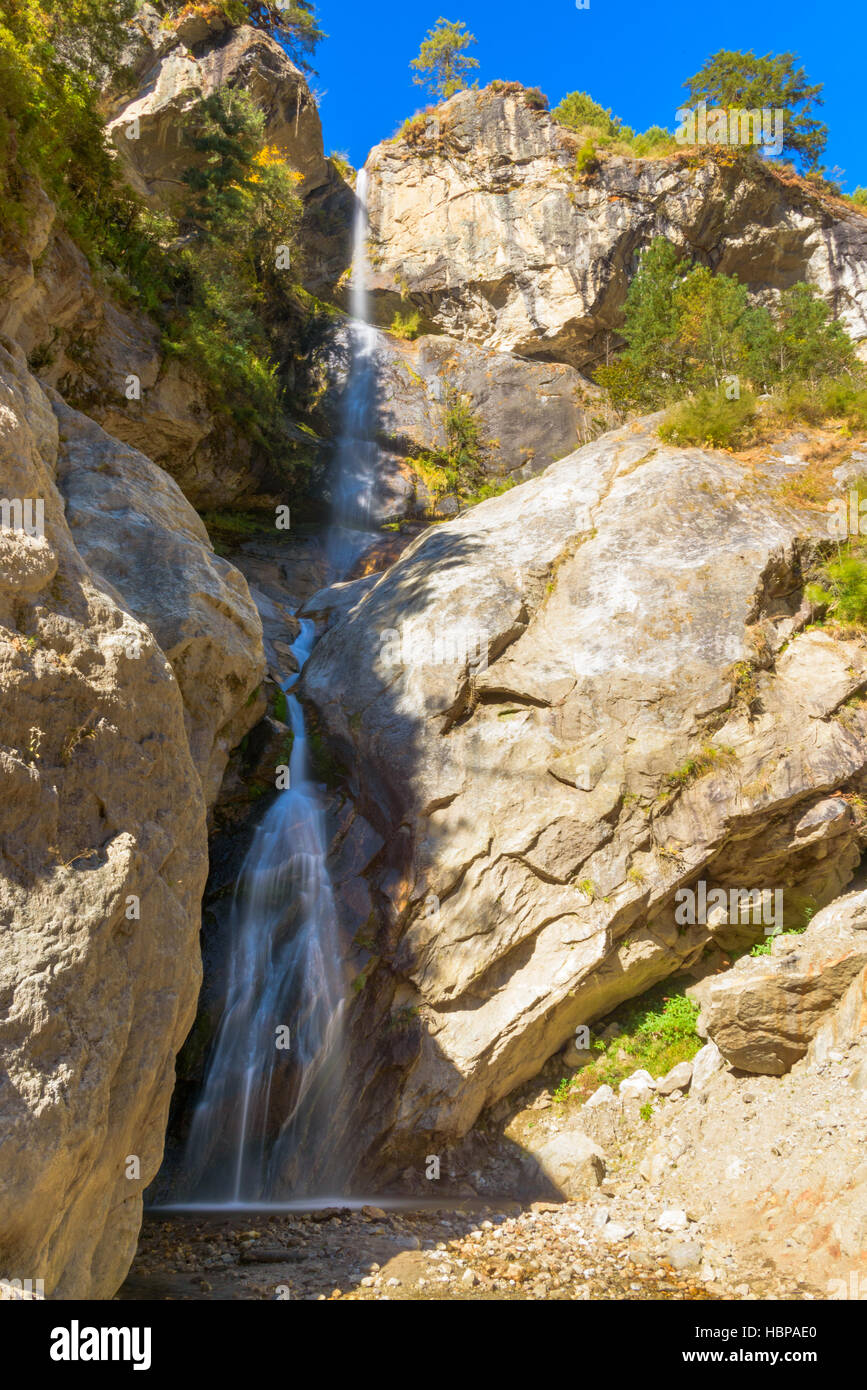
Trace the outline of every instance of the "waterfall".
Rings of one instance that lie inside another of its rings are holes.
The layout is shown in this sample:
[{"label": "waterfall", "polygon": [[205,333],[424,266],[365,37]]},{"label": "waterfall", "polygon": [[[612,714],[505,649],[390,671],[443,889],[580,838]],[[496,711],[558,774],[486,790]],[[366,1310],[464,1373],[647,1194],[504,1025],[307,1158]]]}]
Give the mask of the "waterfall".
[{"label": "waterfall", "polygon": [[[288,787],[282,791],[258,827],[238,879],[230,915],[230,957],[224,1011],[216,1034],[202,1092],[195,1108],[186,1150],[187,1198],[228,1205],[274,1202],[323,1192],[323,1182],[342,1192],[346,1179],[340,1148],[328,1139],[344,1070],[342,1027],[345,993],[336,907],[326,864],[328,841],[322,797],[312,778],[303,710],[288,681],[284,687],[293,739]],[[333,520],[326,539],[332,581],[343,576],[374,537],[371,518],[377,456],[371,425],[375,394],[376,332],[368,322],[367,173],[359,171],[354,226],[349,336],[350,356],[342,429],[335,457]],[[315,641],[314,623],[305,620],[292,650],[301,669]]]},{"label": "waterfall", "polygon": [[[197,1194],[219,1202],[246,1202],[277,1198],[274,1156],[284,1149],[315,1088],[318,1104],[339,1059],[344,992],[334,898],[325,860],[328,843],[320,792],[311,779],[308,742],[300,702],[289,691],[286,704],[293,737],[288,783],[258,827],[237,883],[230,916],[231,955],[224,1013],[217,1033],[205,1085],[194,1114],[187,1149],[188,1168]],[[314,642],[314,623],[305,620],[292,651],[302,666]]]},{"label": "waterfall", "polygon": [[353,228],[349,334],[350,359],[343,406],[343,421],[335,456],[332,523],[328,539],[328,556],[334,577],[345,575],[358,557],[370,544],[374,536],[372,523],[378,452],[373,433],[376,386],[376,354],[378,335],[369,320],[369,264],[367,248],[368,224],[367,200],[369,176],[364,168],[357,174],[355,215]]}]

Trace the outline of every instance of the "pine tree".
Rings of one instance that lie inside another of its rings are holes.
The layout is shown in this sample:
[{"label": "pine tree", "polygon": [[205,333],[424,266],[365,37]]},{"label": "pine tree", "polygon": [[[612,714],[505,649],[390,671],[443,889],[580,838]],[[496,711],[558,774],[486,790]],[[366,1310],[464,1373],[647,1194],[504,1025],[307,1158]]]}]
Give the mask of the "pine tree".
[{"label": "pine tree", "polygon": [[409,65],[422,75],[413,75],[413,81],[416,85],[425,86],[439,98],[444,99],[467,87],[466,72],[479,66],[477,59],[466,55],[465,50],[478,40],[468,32],[464,21],[448,21],[440,16],[434,28],[428,31],[417,56]]},{"label": "pine tree", "polygon": [[810,84],[803,67],[795,68],[796,56],[792,53],[758,56],[751,52],[720,50],[711,56],[703,68],[684,83],[691,103],[707,102],[708,106],[731,110],[780,109],[784,112],[783,131],[783,150],[797,155],[808,169],[814,169],[827,144],[828,127],[812,116],[813,107],[822,105],[823,84]]}]

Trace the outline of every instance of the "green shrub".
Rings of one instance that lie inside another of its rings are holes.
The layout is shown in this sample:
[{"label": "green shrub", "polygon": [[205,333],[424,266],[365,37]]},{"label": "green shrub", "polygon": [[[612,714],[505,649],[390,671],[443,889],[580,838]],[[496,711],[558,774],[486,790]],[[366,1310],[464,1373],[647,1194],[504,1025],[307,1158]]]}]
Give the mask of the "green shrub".
[{"label": "green shrub", "polygon": [[574,92],[567,95],[551,112],[555,121],[568,128],[581,132],[588,127],[597,131],[602,137],[632,139],[633,131],[623,124],[618,117],[613,117],[610,109],[604,109],[585,92]]},{"label": "green shrub", "polygon": [[800,421],[817,426],[826,420],[843,420],[853,429],[867,429],[867,388],[856,379],[849,375],[824,380],[815,385],[805,382],[793,382],[774,393],[769,409],[775,417],[788,423]]},{"label": "green shrub", "polygon": [[659,435],[663,440],[679,445],[698,445],[704,447],[732,448],[744,442],[748,430],[756,414],[756,401],[751,392],[743,391],[738,399],[728,400],[722,392],[706,390],[681,402],[670,410],[659,428]]},{"label": "green shrub", "polygon": [[588,138],[581,147],[576,156],[574,171],[576,178],[588,177],[599,169],[599,161],[597,157],[595,144],[592,139]]},{"label": "green shrub", "polygon": [[351,163],[345,151],[332,151],[328,157],[330,162],[344,181],[351,182],[354,178],[356,172]]},{"label": "green shrub", "polygon": [[562,1081],[553,1096],[561,1103],[573,1098],[585,1099],[602,1084],[615,1087],[638,1068],[646,1069],[654,1078],[664,1075],[678,1062],[690,1060],[703,1044],[695,1029],[700,1006],[682,994],[664,993],[670,986],[655,986],[646,995],[617,1010],[618,1034],[608,1043],[597,1041],[593,1045],[599,1057],[570,1078]]},{"label": "green shrub", "polygon": [[867,547],[864,542],[858,541],[840,545],[835,557],[824,562],[815,573],[815,581],[807,585],[804,593],[813,604],[826,606],[828,617],[834,621],[851,624],[860,627],[867,627]]},{"label": "green shrub", "polygon": [[694,757],[687,758],[682,765],[666,777],[666,784],[671,789],[684,788],[696,781],[717,765],[730,762],[736,755],[731,747],[724,745],[717,746],[709,742],[704,744],[700,752]]},{"label": "green shrub", "polygon": [[400,338],[411,341],[418,337],[420,332],[420,316],[417,310],[411,308],[405,315],[399,311],[395,312],[390,328],[391,333]]},{"label": "green shrub", "polygon": [[652,126],[645,132],[637,134],[609,109],[604,108],[585,92],[575,92],[567,95],[551,112],[553,118],[561,125],[574,132],[581,138],[592,139],[597,147],[609,153],[645,157],[678,148],[673,136],[661,126]]},{"label": "green shrub", "polygon": [[494,479],[483,484],[474,491],[466,495],[463,500],[465,506],[471,506],[488,499],[500,495],[514,487],[516,483],[514,479],[510,477]]}]

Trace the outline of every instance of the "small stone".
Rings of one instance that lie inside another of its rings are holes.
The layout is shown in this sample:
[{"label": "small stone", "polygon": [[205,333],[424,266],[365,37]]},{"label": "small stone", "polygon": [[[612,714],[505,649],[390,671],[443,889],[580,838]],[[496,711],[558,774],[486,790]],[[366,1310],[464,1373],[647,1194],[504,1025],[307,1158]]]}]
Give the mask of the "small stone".
[{"label": "small stone", "polygon": [[713,1041],[709,1041],[695,1056],[692,1063],[692,1091],[701,1091],[706,1087],[712,1076],[724,1066],[724,1059],[718,1047]]},{"label": "small stone", "polygon": [[663,1211],[659,1216],[656,1223],[659,1229],[668,1232],[674,1232],[686,1229],[688,1222],[685,1210],[671,1208]]},{"label": "small stone", "polygon": [[371,1220],[382,1220],[386,1219],[386,1214],[384,1210],[378,1207],[370,1205],[364,1205],[361,1210],[361,1215]]},{"label": "small stone", "polygon": [[681,1062],[676,1065],[660,1080],[656,1084],[656,1089],[659,1094],[670,1095],[674,1092],[686,1090],[691,1084],[693,1069],[691,1062]]},{"label": "small stone", "polygon": [[701,1262],[703,1252],[701,1246],[696,1242],[691,1241],[679,1243],[671,1247],[667,1256],[669,1262],[675,1270],[689,1269],[698,1266]]},{"label": "small stone", "polygon": [[603,1232],[604,1239],[609,1243],[616,1243],[626,1240],[634,1234],[634,1228],[617,1222],[612,1221],[605,1226]]},{"label": "small stone", "polygon": [[654,1080],[646,1070],[638,1069],[620,1083],[619,1094],[622,1099],[637,1099],[641,1101],[647,1101],[656,1089],[656,1084]]},{"label": "small stone", "polygon": [[461,1277],[461,1284],[468,1287],[475,1286],[478,1282],[478,1277],[472,1269],[466,1268]]},{"label": "small stone", "polygon": [[615,1099],[615,1095],[610,1085],[603,1083],[584,1103],[584,1108],[594,1108],[597,1106],[605,1104]]}]

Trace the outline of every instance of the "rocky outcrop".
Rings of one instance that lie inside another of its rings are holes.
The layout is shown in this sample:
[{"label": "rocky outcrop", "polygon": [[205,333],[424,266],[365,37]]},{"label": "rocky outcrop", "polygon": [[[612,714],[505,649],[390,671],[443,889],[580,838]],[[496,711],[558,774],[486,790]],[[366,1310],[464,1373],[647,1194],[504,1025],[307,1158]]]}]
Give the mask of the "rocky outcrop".
[{"label": "rocky outcrop", "polygon": [[[205,800],[224,755],[220,742],[239,735],[258,712],[244,701],[262,666],[261,646],[242,580],[214,556],[193,512],[161,471],[46,395],[29,371],[19,349],[0,345],[0,469],[5,497],[0,543],[0,665],[5,727],[0,755],[6,792],[0,817],[0,919],[4,940],[0,974],[0,1193],[0,1272],[9,1279],[43,1279],[47,1297],[111,1297],[126,1272],[136,1244],[143,1190],[159,1167],[177,1052],[193,1020],[200,976],[198,937],[200,903],[207,867]],[[217,693],[212,717],[204,710],[195,684]],[[151,619],[172,652],[174,668],[149,625]]]},{"label": "rocky outcrop", "polygon": [[704,999],[701,1023],[728,1062],[746,1072],[780,1076],[806,1054],[820,1030],[828,1037],[822,1053],[853,1041],[867,1026],[867,893],[862,891],[842,897],[819,912],[804,933],[774,937],[769,956],[741,958],[730,972],[712,981]]},{"label": "rocky outcrop", "polygon": [[[26,214],[20,226],[7,227],[0,252],[0,332],[20,343],[38,377],[101,424],[108,433],[142,452],[170,473],[196,507],[221,509],[235,501],[254,507],[287,500],[244,429],[223,409],[193,363],[166,354],[157,325],[143,312],[123,301],[92,267],[65,228],[55,205],[34,179],[25,193]],[[181,174],[200,158],[190,144],[184,118],[204,98],[222,89],[247,91],[265,115],[263,139],[304,176],[299,188],[307,199],[296,274],[322,290],[331,286],[346,266],[352,194],[324,154],[318,112],[304,77],[274,40],[252,27],[231,28],[215,17],[208,37],[187,23],[180,26],[188,41],[163,26],[157,13],[146,4],[137,15],[134,40],[126,56],[129,90],[106,97],[110,133],[133,187],[159,205],[178,195]],[[287,422],[288,447],[310,441]],[[298,326],[286,326],[289,340]]]},{"label": "rocky outcrop", "polygon": [[164,355],[158,329],[145,315],[122,308],[95,278],[86,259],[60,223],[56,207],[35,182],[29,188],[27,224],[6,241],[0,257],[0,332],[19,344],[39,378],[100,423],[115,437],[143,450],[177,479],[189,499],[201,507],[221,507],[240,496],[255,502],[262,489],[250,443],[212,403],[205,383],[192,368]]},{"label": "rocky outcrop", "polygon": [[841,200],[821,200],[805,181],[778,175],[770,165],[758,165],[750,177],[733,164],[684,154],[662,159],[605,158],[594,177],[575,178],[575,139],[521,91],[490,89],[459,93],[423,121],[416,117],[408,134],[380,144],[370,155],[370,217],[380,321],[386,322],[401,301],[411,300],[429,326],[484,346],[568,362],[580,369],[599,359],[616,340],[626,288],[638,254],[653,236],[663,235],[716,271],[736,275],[758,294],[780,289],[802,279],[817,284],[855,339],[867,337],[867,217]]},{"label": "rocky outcrop", "polygon": [[[520,481],[539,472],[597,434],[605,424],[600,389],[565,364],[544,364],[462,343],[443,335],[426,335],[409,342],[388,332],[375,334],[375,386],[370,427],[379,449],[373,509],[378,519],[436,513],[437,501],[417,463],[447,445],[446,419],[450,403],[456,399],[469,406],[480,430],[479,486],[486,481]],[[320,406],[336,435],[344,425],[343,393],[347,382],[348,335],[342,323],[330,340],[326,370],[331,383]]]},{"label": "rocky outcrop", "polygon": [[[661,447],[652,420],[605,435],[532,480],[423,535],[378,582],[359,581],[355,605],[344,588],[340,611],[305,668],[302,682],[351,777],[359,810],[387,843],[368,873],[381,922],[354,1009],[352,1098],[363,1097],[352,1138],[368,1148],[361,1162],[384,1174],[412,1152],[435,1152],[438,1139],[465,1131],[482,1108],[534,1074],[576,1029],[700,957],[711,942],[732,950],[763,938],[762,908],[741,909],[732,889],[781,892],[780,926],[798,926],[807,907],[829,902],[851,878],[863,841],[856,793],[867,771],[867,713],[857,697],[867,683],[867,659],[859,639],[803,629],[812,610],[802,602],[804,545],[827,535],[827,518],[789,502],[780,487],[804,466],[810,441],[790,441],[756,465],[708,451]],[[382,1044],[382,1026],[395,1008],[402,1026]],[[675,895],[683,889],[699,907],[691,918]]]},{"label": "rocky outcrop", "polygon": [[252,26],[233,27],[195,15],[172,31],[158,25],[151,10],[139,23],[137,37],[128,56],[133,89],[109,96],[107,130],[134,187],[148,198],[169,202],[176,196],[184,171],[201,159],[186,138],[185,117],[197,103],[222,90],[246,91],[265,116],[263,140],[304,177],[299,189],[306,195],[327,183],[332,174],[323,152],[321,125],[316,104],[304,76],[277,41]]},{"label": "rocky outcrop", "polygon": [[230,752],[265,711],[259,691],[265,672],[262,624],[244,578],[234,566],[215,554],[204,525],[172,479],[145,456],[110,437],[99,426],[55,399],[61,437],[56,479],[67,504],[67,518],[75,544],[87,564],[119,592],[125,604],[149,627],[173,668],[183,698],[190,750],[201,779],[206,806],[214,804]]}]

